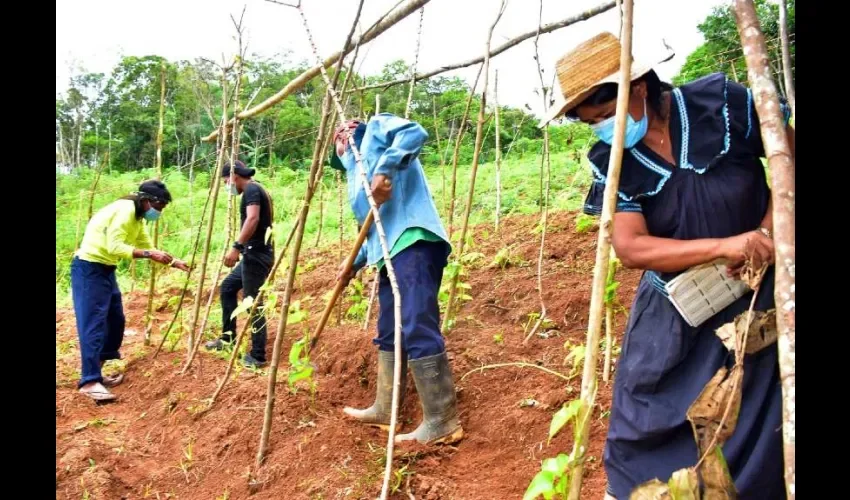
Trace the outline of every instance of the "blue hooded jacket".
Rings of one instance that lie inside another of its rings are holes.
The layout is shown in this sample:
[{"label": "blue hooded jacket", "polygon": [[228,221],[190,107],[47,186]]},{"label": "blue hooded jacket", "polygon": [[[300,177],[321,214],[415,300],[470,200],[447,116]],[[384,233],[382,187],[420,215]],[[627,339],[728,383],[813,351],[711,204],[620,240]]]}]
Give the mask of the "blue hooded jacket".
[{"label": "blue hooded jacket", "polygon": [[[374,175],[386,175],[393,185],[391,198],[378,208],[390,250],[407,229],[420,228],[430,232],[447,243],[447,253],[451,253],[451,246],[439,216],[418,156],[428,136],[426,130],[419,124],[388,113],[380,113],[369,120],[368,124],[360,124],[354,132],[354,140],[360,152],[367,178],[370,184]],[[346,172],[349,201],[358,224],[362,225],[370,209],[351,148],[347,146],[344,155],[339,158]],[[367,238],[354,263],[354,269],[358,270],[366,265],[374,265],[384,258],[376,228],[373,224],[368,233]]]}]

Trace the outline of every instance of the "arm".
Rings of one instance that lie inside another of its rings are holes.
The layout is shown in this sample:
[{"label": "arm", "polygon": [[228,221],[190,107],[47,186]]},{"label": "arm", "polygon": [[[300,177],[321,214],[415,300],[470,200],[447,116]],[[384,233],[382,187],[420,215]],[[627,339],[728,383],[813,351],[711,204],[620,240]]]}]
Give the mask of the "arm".
[{"label": "arm", "polygon": [[[143,251],[149,247],[138,249],[129,243],[128,227],[134,222],[135,214],[135,210],[121,210],[116,212],[109,224],[106,231],[106,243],[108,252],[121,258],[144,258]],[[142,232],[147,236],[143,228]]]},{"label": "arm", "polygon": [[352,274],[355,274],[366,265],[367,260],[368,256],[367,247],[367,243],[365,240],[364,243],[361,247],[353,263],[352,268]]},{"label": "arm", "polygon": [[417,123],[401,118],[393,116],[388,117],[382,116],[379,120],[377,129],[372,134],[372,140],[386,148],[376,162],[373,174],[391,177],[396,170],[406,167],[412,159],[418,156],[428,136],[424,128]]},{"label": "arm", "polygon": [[614,228],[612,242],[617,256],[625,268],[650,269],[660,272],[677,272],[722,257],[720,239],[679,240],[650,236],[643,215],[639,213],[619,212],[614,215]]},{"label": "arm", "polygon": [[244,224],[236,241],[238,243],[244,244],[253,236],[259,223],[260,213],[260,205],[257,204],[247,205],[246,214],[246,219]]}]

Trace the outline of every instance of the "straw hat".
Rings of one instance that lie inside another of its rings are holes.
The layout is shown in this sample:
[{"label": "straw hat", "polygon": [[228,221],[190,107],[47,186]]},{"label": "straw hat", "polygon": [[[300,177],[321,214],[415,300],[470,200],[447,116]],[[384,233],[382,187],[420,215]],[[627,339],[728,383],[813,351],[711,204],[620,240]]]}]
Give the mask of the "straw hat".
[{"label": "straw hat", "polygon": [[[593,93],[601,85],[608,83],[615,83],[619,82],[621,44],[611,32],[603,32],[584,42],[564,55],[557,61],[556,69],[561,95],[556,94],[556,100],[543,120],[539,122],[539,127],[543,127],[552,120],[572,109]],[[633,61],[631,68],[631,81],[637,79],[649,72],[653,65]],[[670,54],[655,64],[669,60],[674,55]]]}]

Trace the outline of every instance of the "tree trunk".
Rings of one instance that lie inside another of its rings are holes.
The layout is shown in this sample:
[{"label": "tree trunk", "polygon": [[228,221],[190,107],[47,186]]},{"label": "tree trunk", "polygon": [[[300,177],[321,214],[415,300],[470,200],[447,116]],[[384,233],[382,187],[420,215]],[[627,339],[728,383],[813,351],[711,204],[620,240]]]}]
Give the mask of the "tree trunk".
[{"label": "tree trunk", "polygon": [[748,76],[760,124],[762,138],[771,176],[775,253],[775,299],[777,315],[779,366],[782,387],[784,459],[787,496],[789,500],[795,500],[795,265],[795,163],[789,143],[776,89],[769,66],[769,60],[765,42],[755,8],[752,0],[735,0],[734,6],[738,28],[748,68]]}]

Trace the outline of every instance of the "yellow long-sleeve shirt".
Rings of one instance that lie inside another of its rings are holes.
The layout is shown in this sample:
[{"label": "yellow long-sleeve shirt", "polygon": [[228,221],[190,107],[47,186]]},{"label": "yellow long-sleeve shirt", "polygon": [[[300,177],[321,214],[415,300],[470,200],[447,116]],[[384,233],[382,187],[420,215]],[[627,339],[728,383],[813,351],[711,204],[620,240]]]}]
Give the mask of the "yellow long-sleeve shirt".
[{"label": "yellow long-sleeve shirt", "polygon": [[121,199],[114,202],[99,210],[92,218],[87,225],[83,239],[79,249],[75,255],[82,260],[116,267],[121,258],[133,259],[133,249],[152,249],[153,245],[145,228],[146,224],[143,219],[137,219],[135,215],[135,205],[133,201]]}]

